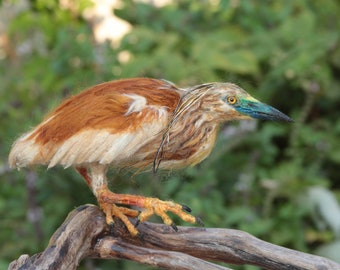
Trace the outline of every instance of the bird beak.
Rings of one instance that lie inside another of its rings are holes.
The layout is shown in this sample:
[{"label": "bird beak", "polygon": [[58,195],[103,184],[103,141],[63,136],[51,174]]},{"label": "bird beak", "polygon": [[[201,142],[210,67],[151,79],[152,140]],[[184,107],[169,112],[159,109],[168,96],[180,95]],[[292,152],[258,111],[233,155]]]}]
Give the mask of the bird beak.
[{"label": "bird beak", "polygon": [[271,106],[261,102],[253,98],[248,98],[250,99],[244,99],[242,103],[243,104],[238,107],[235,109],[242,113],[253,118],[264,120],[280,121],[293,122],[293,120],[289,117],[283,113]]}]

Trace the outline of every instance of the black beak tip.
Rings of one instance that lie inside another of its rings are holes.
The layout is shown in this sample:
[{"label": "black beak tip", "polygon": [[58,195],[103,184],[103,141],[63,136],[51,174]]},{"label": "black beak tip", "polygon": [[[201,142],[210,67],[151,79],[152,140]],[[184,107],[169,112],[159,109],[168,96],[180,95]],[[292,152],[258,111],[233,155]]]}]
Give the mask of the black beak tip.
[{"label": "black beak tip", "polygon": [[294,120],[288,116],[286,114],[285,117],[281,118],[281,121],[292,123],[294,123]]},{"label": "black beak tip", "polygon": [[293,123],[294,121],[294,120],[285,114],[278,110],[272,107],[271,108],[271,112],[273,119],[271,120],[280,121]]}]

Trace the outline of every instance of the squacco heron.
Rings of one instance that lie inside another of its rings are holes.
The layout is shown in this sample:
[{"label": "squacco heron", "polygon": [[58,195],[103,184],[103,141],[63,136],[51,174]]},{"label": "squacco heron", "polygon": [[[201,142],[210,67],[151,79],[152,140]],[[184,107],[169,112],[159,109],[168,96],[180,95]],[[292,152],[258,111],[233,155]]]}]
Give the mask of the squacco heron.
[{"label": "squacco heron", "polygon": [[[257,118],[258,119],[291,122],[290,118],[276,109],[255,99],[237,85],[230,83],[207,83],[183,89],[167,81],[147,78],[135,78],[106,82],[92,87],[67,99],[54,110],[35,128],[17,139],[12,148],[9,157],[9,166],[19,168],[43,163],[50,168],[59,164],[65,167],[74,167],[83,177],[97,199],[100,206],[106,216],[106,222],[112,226],[114,217],[120,218],[134,237],[139,232],[127,217],[137,217],[138,222],[143,222],[154,214],[160,216],[165,224],[175,227],[167,212],[172,212],[186,222],[194,223],[199,220],[191,215],[189,207],[170,201],[163,201],[157,198],[134,195],[113,193],[108,189],[106,175],[108,168],[131,168],[137,170],[153,170],[162,169],[171,170],[195,165],[207,157],[212,150],[220,124],[231,120]],[[123,206],[134,206],[142,209],[140,212]]]}]

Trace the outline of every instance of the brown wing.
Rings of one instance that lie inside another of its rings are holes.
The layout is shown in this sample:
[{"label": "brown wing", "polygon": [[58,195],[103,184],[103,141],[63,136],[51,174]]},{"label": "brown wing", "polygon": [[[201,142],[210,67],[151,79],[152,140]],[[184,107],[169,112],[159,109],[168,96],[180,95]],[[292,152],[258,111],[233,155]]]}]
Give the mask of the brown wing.
[{"label": "brown wing", "polygon": [[59,163],[66,167],[79,165],[94,162],[105,164],[114,164],[118,165],[138,152],[140,148],[159,135],[161,141],[162,132],[167,126],[170,117],[178,103],[180,97],[179,90],[172,85],[163,81],[144,78],[138,78],[108,82],[94,86],[83,92],[66,100],[45,118],[43,122],[30,132],[19,138],[14,144],[9,157],[9,162],[12,167],[22,167],[35,164],[47,164],[51,167]]}]

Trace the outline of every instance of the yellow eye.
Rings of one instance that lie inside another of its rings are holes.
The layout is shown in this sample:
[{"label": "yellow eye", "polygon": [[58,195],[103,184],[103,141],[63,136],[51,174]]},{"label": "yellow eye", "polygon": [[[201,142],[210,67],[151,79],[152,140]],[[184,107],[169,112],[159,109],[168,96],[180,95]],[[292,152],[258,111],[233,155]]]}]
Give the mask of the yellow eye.
[{"label": "yellow eye", "polygon": [[232,105],[236,103],[237,102],[237,98],[233,96],[231,96],[227,98],[227,102]]}]

